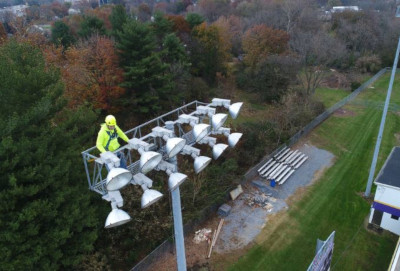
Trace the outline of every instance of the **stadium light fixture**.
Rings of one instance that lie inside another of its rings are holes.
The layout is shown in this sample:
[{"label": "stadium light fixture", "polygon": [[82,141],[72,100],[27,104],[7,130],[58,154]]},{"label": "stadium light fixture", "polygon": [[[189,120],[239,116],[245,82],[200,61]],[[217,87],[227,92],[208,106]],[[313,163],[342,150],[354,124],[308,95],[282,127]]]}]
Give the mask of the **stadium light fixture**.
[{"label": "stadium light fixture", "polygon": [[192,156],[194,159],[194,167],[195,173],[197,173],[201,172],[204,168],[208,166],[212,159],[208,157],[204,156],[200,156],[200,150],[196,148],[187,145],[183,148],[182,153],[183,154]]},{"label": "stadium light fixture", "polygon": [[112,210],[107,217],[105,224],[105,228],[110,228],[118,226],[126,223],[130,221],[132,219],[131,218],[128,213],[118,208],[117,208],[115,203],[112,203]]},{"label": "stadium light fixture", "polygon": [[153,181],[142,173],[138,173],[133,176],[133,180],[130,182],[134,185],[140,185],[144,192],[141,199],[141,208],[145,208],[156,202],[162,198],[163,194],[156,190],[152,189],[150,189],[152,186]]},{"label": "stadium light fixture", "polygon": [[152,129],[152,135],[156,137],[161,137],[165,142],[166,140],[165,150],[169,158],[171,158],[177,155],[183,148],[186,144],[186,140],[182,138],[176,137],[175,136],[172,130],[167,129],[158,126]]},{"label": "stadium light fixture", "polygon": [[108,191],[113,191],[118,190],[129,184],[132,179],[132,175],[130,171],[126,169],[122,168],[111,168],[107,176],[106,187]]},{"label": "stadium light fixture", "polygon": [[221,143],[217,144],[216,142],[216,138],[206,136],[205,138],[198,142],[200,144],[207,144],[211,147],[212,147],[213,158],[214,160],[218,159],[228,146],[228,145]]},{"label": "stadium light fixture", "polygon": [[152,145],[139,139],[135,138],[128,140],[129,149],[130,148],[136,149],[141,155],[140,160],[140,171],[145,174],[149,172],[155,168],[162,159],[162,155],[158,152],[150,151],[149,150]]},{"label": "stadium light fixture", "polygon": [[214,115],[213,114],[211,121],[213,129],[216,130],[220,128],[224,124],[227,119],[228,115],[227,114],[219,113]]},{"label": "stadium light fixture", "polygon": [[229,111],[229,112],[232,118],[235,119],[238,117],[240,110],[243,104],[242,102],[238,102],[231,105],[230,103],[231,101],[227,99],[213,98],[212,101],[211,105],[214,106],[222,106],[230,110]]},{"label": "stadium light fixture", "polygon": [[196,142],[200,141],[201,140],[209,133],[210,129],[210,125],[202,123],[200,124],[198,124],[193,127],[193,134]]},{"label": "stadium light fixture", "polygon": [[123,200],[121,195],[119,191],[108,191],[108,193],[102,197],[104,199],[111,202],[112,210],[107,217],[105,224],[105,228],[110,228],[118,226],[126,223],[130,221],[132,219],[131,218],[128,213],[118,208],[123,206]]},{"label": "stadium light fixture", "polygon": [[228,136],[228,143],[231,148],[235,147],[235,146],[238,142],[242,136],[244,134],[240,133],[233,133]]},{"label": "stadium light fixture", "polygon": [[230,128],[222,127],[221,126],[218,130],[214,130],[213,129],[212,134],[222,134],[227,137],[228,137],[228,143],[229,147],[233,148],[238,142],[242,136],[244,134],[240,133],[230,133]]},{"label": "stadium light fixture", "polygon": [[185,123],[191,125],[193,128],[193,135],[195,139],[196,142],[200,141],[203,138],[210,132],[210,125],[202,123],[199,122],[199,118],[191,115],[183,114],[179,116],[177,122],[182,124]]},{"label": "stadium light fixture", "polygon": [[163,161],[159,162],[161,163],[154,169],[164,171],[169,175],[168,184],[169,188],[171,191],[175,189],[187,179],[187,175],[177,172],[177,165],[169,163],[163,160]]}]

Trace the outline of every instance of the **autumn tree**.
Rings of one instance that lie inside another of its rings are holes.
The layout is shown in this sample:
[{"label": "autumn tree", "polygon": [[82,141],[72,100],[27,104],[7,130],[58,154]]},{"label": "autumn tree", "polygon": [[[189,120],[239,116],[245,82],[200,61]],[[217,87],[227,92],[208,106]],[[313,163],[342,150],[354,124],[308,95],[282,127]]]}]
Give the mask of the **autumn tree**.
[{"label": "autumn tree", "polygon": [[244,61],[249,67],[254,68],[257,63],[266,59],[270,55],[279,55],[284,53],[288,50],[288,46],[289,36],[286,32],[281,30],[273,29],[265,25],[256,25],[251,28],[244,33],[242,41],[243,50],[245,54]]},{"label": "autumn tree", "polygon": [[305,93],[309,95],[313,94],[324,77],[329,66],[334,64],[336,62],[342,62],[342,60],[346,58],[346,48],[340,41],[323,32],[319,32],[315,33],[311,32],[297,32],[291,41],[291,49],[296,53],[302,68],[301,72],[297,75],[303,86]]},{"label": "autumn tree", "polygon": [[224,74],[226,73],[226,64],[230,57],[230,44],[225,44],[219,29],[215,26],[209,26],[205,23],[202,24],[194,28],[192,31],[193,42],[190,49],[191,51],[192,73],[197,76],[201,76],[211,84],[215,82],[217,72]]},{"label": "autumn tree", "polygon": [[2,23],[0,21],[0,45],[4,43],[7,39],[7,34],[5,29]]},{"label": "autumn tree", "polygon": [[76,108],[85,104],[89,104],[94,108],[104,110],[102,111],[117,110],[116,101],[125,91],[119,85],[123,80],[123,71],[119,67],[119,61],[115,51],[114,44],[109,38],[96,35],[94,36],[71,47],[62,54],[55,48],[48,48],[45,52],[48,59],[60,68],[63,80],[66,86],[65,94],[70,108]]},{"label": "autumn tree", "polygon": [[137,16],[140,21],[145,22],[150,20],[151,16],[151,10],[150,6],[145,3],[142,3],[138,6],[137,11]]},{"label": "autumn tree", "polygon": [[230,11],[230,1],[228,0],[199,0],[197,4],[199,9],[199,13],[203,15],[207,20],[209,22],[213,22],[219,18],[219,17],[224,15],[228,15]]},{"label": "autumn tree", "polygon": [[68,15],[68,9],[69,9],[67,5],[66,4],[62,4],[58,2],[52,2],[50,6],[50,7],[54,14],[60,18],[62,18]]}]

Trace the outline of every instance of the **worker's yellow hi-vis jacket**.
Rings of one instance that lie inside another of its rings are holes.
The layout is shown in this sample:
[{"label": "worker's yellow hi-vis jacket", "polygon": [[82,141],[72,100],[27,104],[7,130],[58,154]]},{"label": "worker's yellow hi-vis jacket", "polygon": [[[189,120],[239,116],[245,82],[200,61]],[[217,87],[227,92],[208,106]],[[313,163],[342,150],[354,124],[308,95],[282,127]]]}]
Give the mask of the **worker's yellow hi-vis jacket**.
[{"label": "worker's yellow hi-vis jacket", "polygon": [[114,151],[120,147],[120,145],[118,141],[118,137],[122,138],[125,142],[128,142],[128,138],[120,128],[116,125],[115,124],[115,129],[113,130],[108,129],[107,124],[103,123],[97,137],[96,146],[99,150],[102,153],[108,151]]}]

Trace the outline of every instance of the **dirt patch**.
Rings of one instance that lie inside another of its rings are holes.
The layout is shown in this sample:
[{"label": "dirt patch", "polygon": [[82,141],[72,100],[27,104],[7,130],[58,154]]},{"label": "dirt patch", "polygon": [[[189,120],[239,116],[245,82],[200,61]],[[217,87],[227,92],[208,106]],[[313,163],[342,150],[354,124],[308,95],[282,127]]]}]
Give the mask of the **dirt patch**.
[{"label": "dirt patch", "polygon": [[345,117],[354,116],[357,114],[354,111],[348,110],[341,108],[339,108],[339,109],[335,111],[333,115],[339,117]]},{"label": "dirt patch", "polygon": [[397,144],[398,146],[400,143],[400,133],[397,133],[393,136],[395,136]]},{"label": "dirt patch", "polygon": [[330,74],[329,74],[322,80],[320,85],[323,87],[334,88],[339,89],[337,88],[342,88],[346,89],[349,88],[350,84],[350,82],[346,75],[338,73],[338,72],[332,70]]}]

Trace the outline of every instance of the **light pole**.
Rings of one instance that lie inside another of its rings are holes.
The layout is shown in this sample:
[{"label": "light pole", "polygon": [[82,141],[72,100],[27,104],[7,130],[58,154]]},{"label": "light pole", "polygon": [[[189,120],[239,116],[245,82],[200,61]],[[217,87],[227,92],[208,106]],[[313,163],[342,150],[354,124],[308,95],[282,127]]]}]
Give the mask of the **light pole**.
[{"label": "light pole", "polygon": [[[400,38],[399,38],[395,57],[392,69],[390,81],[386,98],[383,112],[379,130],[377,139],[374,151],[373,159],[371,163],[367,185],[364,195],[365,197],[369,197],[370,195],[372,184],[379,152],[381,142],[383,134],[386,118],[387,113],[390,101],[391,94],[395,75],[397,67],[400,50]],[[398,5],[396,12],[396,17],[400,17],[400,9]]]},{"label": "light pole", "polygon": [[[186,261],[179,185],[187,179],[186,175],[178,172],[177,154],[190,155],[194,160],[194,167],[195,173],[199,173],[211,162],[211,158],[200,155],[200,150],[194,147],[195,144],[207,144],[213,148],[213,158],[217,159],[228,146],[234,147],[241,137],[242,133],[231,133],[230,128],[221,127],[227,119],[227,115],[220,113],[216,114],[216,107],[221,106],[229,109],[230,116],[234,119],[238,116],[242,103],[229,104],[231,100],[214,98],[210,104],[203,103],[196,101],[192,102],[125,132],[132,137],[127,145],[115,151],[128,151],[128,169],[119,168],[119,158],[112,152],[102,153],[99,158],[93,154],[96,148],[94,147],[82,152],[83,160],[90,190],[100,193],[104,200],[111,202],[112,210],[106,220],[105,229],[121,225],[131,220],[130,215],[117,207],[123,207],[123,200],[119,190],[129,184],[141,186],[144,192],[141,201],[141,207],[145,208],[162,198],[162,194],[155,190],[151,189],[153,181],[144,174],[153,170],[164,171],[169,175],[168,186],[171,193],[175,240],[177,257],[177,266],[179,271],[186,271]],[[216,139],[209,135],[222,134],[228,138],[228,144],[216,143]],[[131,150],[136,150],[140,155],[140,161],[132,161]],[[151,133],[143,135],[141,129],[153,127]],[[181,127],[189,124],[192,128],[189,132]],[[210,124],[202,123],[208,115]],[[104,167],[108,169],[107,177],[104,178]],[[174,134],[176,129],[178,137]]]}]

